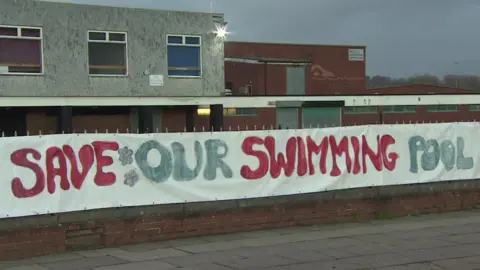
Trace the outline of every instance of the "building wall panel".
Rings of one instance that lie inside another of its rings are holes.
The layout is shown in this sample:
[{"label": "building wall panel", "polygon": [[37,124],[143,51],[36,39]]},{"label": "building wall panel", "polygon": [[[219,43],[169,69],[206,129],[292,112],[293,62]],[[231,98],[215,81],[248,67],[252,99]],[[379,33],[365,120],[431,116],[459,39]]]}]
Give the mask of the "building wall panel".
[{"label": "building wall panel", "polygon": [[[0,0],[0,21],[2,25],[43,27],[43,43],[44,75],[21,76],[11,75],[0,75],[0,94],[5,96],[203,96],[219,96],[223,92],[224,84],[223,40],[216,38],[213,32],[215,28],[211,13],[199,13],[95,6],[26,0],[18,1]],[[93,77],[88,75],[88,53],[87,30],[127,32],[128,76]],[[202,78],[167,78],[167,57],[166,34],[200,35],[202,39]],[[147,74],[164,75],[164,86],[150,86]]]},{"label": "building wall panel", "polygon": [[[311,63],[307,66],[305,82],[306,86],[306,95],[352,94],[357,94],[365,92],[365,61],[349,61],[348,54],[348,50],[352,48],[357,49],[365,49],[365,46],[338,46],[316,45],[275,44],[259,43],[227,42],[225,45],[225,57],[240,58],[259,58],[257,57],[298,60],[306,60],[311,57]],[[267,93],[286,94],[286,65],[267,65],[267,75],[266,77],[263,64],[246,64],[230,62],[225,62],[225,80],[231,82],[235,85],[241,85],[251,81],[255,84],[257,81],[257,87],[264,91],[252,91],[256,94],[265,92],[263,82],[267,76]]]}]

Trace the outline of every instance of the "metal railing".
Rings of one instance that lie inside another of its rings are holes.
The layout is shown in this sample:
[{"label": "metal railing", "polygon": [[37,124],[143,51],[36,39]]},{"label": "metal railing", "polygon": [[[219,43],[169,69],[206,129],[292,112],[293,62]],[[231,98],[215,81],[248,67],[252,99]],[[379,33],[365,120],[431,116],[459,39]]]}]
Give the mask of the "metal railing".
[{"label": "metal railing", "polygon": [[[380,125],[379,121],[370,123],[360,122],[358,123],[350,121],[347,123],[343,123],[342,125],[332,124],[303,125],[301,128],[295,128],[279,125],[240,125],[232,126],[232,125],[221,127],[219,131],[215,132],[246,131],[277,130],[300,129],[332,128],[337,127],[368,125]],[[73,129],[71,133],[76,134],[138,134],[143,133],[138,129],[112,129],[92,128],[90,129],[77,130]],[[163,128],[157,128],[152,131],[146,133],[176,133],[199,132],[212,132],[213,128],[209,128],[208,126],[195,126],[192,131],[188,131],[186,126],[182,129],[165,127]],[[59,134],[54,130],[26,130],[26,132],[19,132],[15,131],[11,132],[7,132],[0,131],[0,137],[29,136],[38,136],[55,134]],[[422,124],[445,123],[476,123],[476,120],[468,121],[423,121],[407,121],[385,122],[382,125]],[[61,135],[69,132],[60,132]]]}]

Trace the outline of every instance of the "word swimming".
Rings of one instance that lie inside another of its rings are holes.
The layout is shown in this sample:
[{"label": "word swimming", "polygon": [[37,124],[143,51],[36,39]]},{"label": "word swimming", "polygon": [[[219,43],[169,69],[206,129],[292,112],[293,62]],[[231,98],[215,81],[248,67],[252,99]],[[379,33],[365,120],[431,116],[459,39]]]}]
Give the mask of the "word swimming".
[{"label": "word swimming", "polygon": [[[248,156],[256,158],[259,164],[258,167],[253,169],[247,165],[242,166],[240,172],[242,177],[249,180],[253,180],[260,179],[266,176],[269,171],[271,178],[278,178],[283,170],[285,176],[289,177],[296,171],[298,176],[303,176],[307,174],[314,175],[317,167],[313,160],[313,155],[320,155],[320,160],[318,166],[322,175],[329,171],[330,176],[335,177],[341,175],[342,172],[339,166],[339,158],[342,157],[345,162],[345,166],[348,173],[357,174],[361,173],[366,174],[368,169],[367,162],[369,159],[376,171],[380,171],[384,168],[390,171],[394,171],[399,154],[395,152],[389,152],[388,148],[395,143],[395,139],[390,135],[376,136],[376,150],[373,150],[365,136],[357,137],[342,137],[339,142],[334,136],[327,136],[321,139],[319,144],[308,135],[305,139],[301,137],[290,137],[287,141],[285,148],[285,153],[277,153],[275,137],[269,136],[263,138],[256,136],[247,137],[242,144],[242,151]],[[327,159],[330,155],[331,166],[327,171]],[[259,150],[254,150],[263,147],[265,149]]]}]

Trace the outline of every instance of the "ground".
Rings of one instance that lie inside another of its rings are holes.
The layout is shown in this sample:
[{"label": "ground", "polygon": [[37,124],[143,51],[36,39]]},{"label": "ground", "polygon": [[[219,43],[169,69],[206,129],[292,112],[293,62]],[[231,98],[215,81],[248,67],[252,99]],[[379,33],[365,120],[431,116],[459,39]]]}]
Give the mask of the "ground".
[{"label": "ground", "polygon": [[179,270],[196,269],[214,270],[239,269],[333,269],[340,270],[361,269],[422,270],[451,269],[459,270],[480,269],[480,211],[469,211],[395,219],[388,219],[335,225],[291,228],[203,237],[163,242],[149,243],[97,250],[84,251],[33,258],[21,261],[1,262],[0,269],[23,270],[67,270],[80,269],[103,270],[152,270],[175,269]]}]

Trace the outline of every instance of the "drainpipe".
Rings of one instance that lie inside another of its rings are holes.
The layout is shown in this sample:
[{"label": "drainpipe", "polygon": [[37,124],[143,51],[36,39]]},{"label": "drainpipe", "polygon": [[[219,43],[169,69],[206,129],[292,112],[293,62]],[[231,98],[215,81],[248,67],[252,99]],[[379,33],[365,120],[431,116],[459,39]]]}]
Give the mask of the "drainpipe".
[{"label": "drainpipe", "polygon": [[266,97],[267,93],[267,63],[265,60],[264,65],[264,94]]}]

